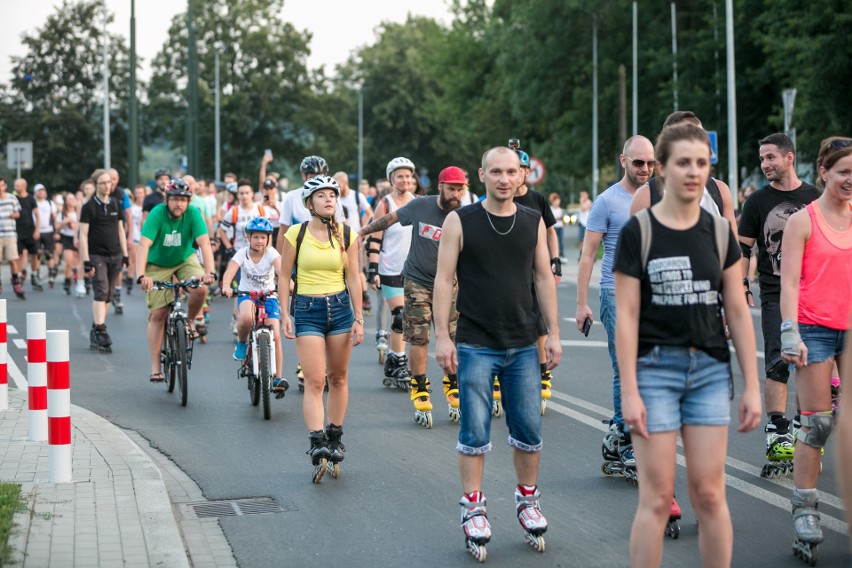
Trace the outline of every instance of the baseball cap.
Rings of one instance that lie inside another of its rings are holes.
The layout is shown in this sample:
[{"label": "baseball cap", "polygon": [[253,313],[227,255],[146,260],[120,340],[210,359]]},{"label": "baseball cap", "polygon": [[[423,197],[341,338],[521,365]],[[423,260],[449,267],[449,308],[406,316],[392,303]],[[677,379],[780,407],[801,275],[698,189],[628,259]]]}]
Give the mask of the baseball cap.
[{"label": "baseball cap", "polygon": [[227,184],[225,188],[229,192],[233,193],[237,193],[238,187],[237,183],[232,182]]},{"label": "baseball cap", "polygon": [[44,185],[40,183],[39,183],[35,185],[34,190],[35,191],[46,189]]},{"label": "baseball cap", "polygon": [[438,179],[438,183],[461,184],[467,184],[466,176],[463,170],[455,166],[450,166],[443,169],[440,173]]},{"label": "baseball cap", "polygon": [[266,179],[263,184],[263,188],[265,189],[276,188],[277,186],[273,179]]}]

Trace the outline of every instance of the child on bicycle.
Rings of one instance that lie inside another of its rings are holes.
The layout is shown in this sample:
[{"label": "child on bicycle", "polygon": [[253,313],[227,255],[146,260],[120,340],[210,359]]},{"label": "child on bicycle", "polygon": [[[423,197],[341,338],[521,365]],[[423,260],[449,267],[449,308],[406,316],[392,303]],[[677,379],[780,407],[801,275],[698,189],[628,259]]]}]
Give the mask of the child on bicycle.
[{"label": "child on bicycle", "polygon": [[[240,271],[240,280],[238,288],[238,308],[239,314],[237,324],[238,340],[233,354],[234,360],[243,361],[247,354],[247,340],[254,321],[255,306],[246,292],[276,292],[275,275],[280,271],[281,257],[277,250],[271,245],[273,228],[269,220],[263,217],[255,217],[249,221],[244,230],[249,245],[239,249],[228,262],[223,279],[222,293],[229,298],[233,295],[231,284],[238,270]],[[283,393],[290,387],[288,381],[280,376],[283,362],[283,355],[280,336],[280,309],[277,297],[268,297],[265,301],[267,320],[273,331],[275,341],[276,375],[271,386],[272,392]]]}]

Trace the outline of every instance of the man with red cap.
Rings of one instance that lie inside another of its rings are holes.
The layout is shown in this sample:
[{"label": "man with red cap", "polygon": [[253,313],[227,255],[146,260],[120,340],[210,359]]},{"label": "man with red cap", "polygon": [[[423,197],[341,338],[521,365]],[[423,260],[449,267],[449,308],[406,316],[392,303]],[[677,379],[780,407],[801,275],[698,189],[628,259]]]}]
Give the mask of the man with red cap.
[{"label": "man with red cap", "polygon": [[[467,182],[467,176],[463,170],[453,165],[441,170],[438,179],[438,195],[426,196],[413,200],[404,206],[375,220],[360,231],[359,235],[363,237],[377,231],[381,231],[398,222],[404,226],[413,225],[411,246],[403,269],[404,287],[403,335],[405,341],[409,343],[412,375],[411,384],[411,396],[415,409],[415,421],[429,429],[432,425],[429,381],[426,376],[427,350],[432,320],[432,297],[437,265],[438,248],[444,220],[449,213],[460,206],[460,196]],[[451,421],[459,421],[458,387],[455,375],[444,378],[443,385],[448,402]],[[450,331],[454,336],[456,316],[454,306],[451,314]]]}]

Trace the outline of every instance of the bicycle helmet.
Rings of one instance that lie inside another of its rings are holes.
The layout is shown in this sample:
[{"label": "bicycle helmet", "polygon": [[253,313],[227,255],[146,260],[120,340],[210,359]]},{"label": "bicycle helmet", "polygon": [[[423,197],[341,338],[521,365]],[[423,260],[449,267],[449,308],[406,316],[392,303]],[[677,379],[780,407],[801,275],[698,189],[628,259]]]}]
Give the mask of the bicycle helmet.
[{"label": "bicycle helmet", "polygon": [[508,147],[514,150],[518,157],[522,167],[529,168],[530,166],[530,159],[528,154],[520,148],[520,141],[515,138],[509,140]]},{"label": "bicycle helmet", "polygon": [[307,175],[327,175],[329,169],[326,160],[319,156],[312,155],[304,158],[303,159],[300,166],[300,173]]},{"label": "bicycle helmet", "polygon": [[271,235],[274,231],[274,230],[269,220],[262,216],[258,216],[251,219],[245,227],[244,232],[247,236],[254,232],[266,233]]},{"label": "bicycle helmet", "polygon": [[183,180],[176,178],[172,178],[165,188],[166,197],[185,197],[192,198],[192,193],[189,189],[188,185]]},{"label": "bicycle helmet", "polygon": [[155,180],[163,176],[167,176],[171,178],[169,170],[164,168],[162,168],[155,171],[154,178]]},{"label": "bicycle helmet", "polygon": [[234,182],[231,182],[226,185],[226,190],[231,193],[236,195],[238,192],[238,184]]},{"label": "bicycle helmet", "polygon": [[324,189],[333,189],[338,198],[340,194],[340,189],[338,183],[334,178],[324,175],[319,175],[319,176],[306,180],[301,190],[301,196],[306,208],[310,209],[308,206],[308,202],[313,194],[318,191]]},{"label": "bicycle helmet", "polygon": [[414,163],[410,160],[404,157],[396,157],[389,162],[386,169],[386,179],[391,180],[392,173],[401,168],[406,168],[411,170],[412,174],[415,174],[416,172]]}]

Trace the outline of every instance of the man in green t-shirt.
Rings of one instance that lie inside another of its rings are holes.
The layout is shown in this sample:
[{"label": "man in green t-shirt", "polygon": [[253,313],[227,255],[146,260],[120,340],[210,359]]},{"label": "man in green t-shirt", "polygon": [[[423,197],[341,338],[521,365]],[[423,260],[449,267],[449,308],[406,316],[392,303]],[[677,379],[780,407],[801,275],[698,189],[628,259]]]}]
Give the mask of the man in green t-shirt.
[{"label": "man in green t-shirt", "polygon": [[[206,225],[200,212],[188,204],[192,195],[183,180],[172,179],[166,188],[165,202],[152,208],[143,226],[137,254],[137,282],[146,293],[146,301],[149,311],[147,335],[152,367],[150,381],[161,382],[165,380],[161,370],[160,355],[165,324],[173,294],[171,290],[152,290],[154,280],[169,281],[174,277],[184,281],[193,277],[200,278],[204,285],[190,290],[187,314],[191,333],[195,333],[193,322],[201,309],[207,293],[207,285],[213,282],[216,277],[214,261]],[[204,267],[199,262],[193,244],[201,251]]]}]

